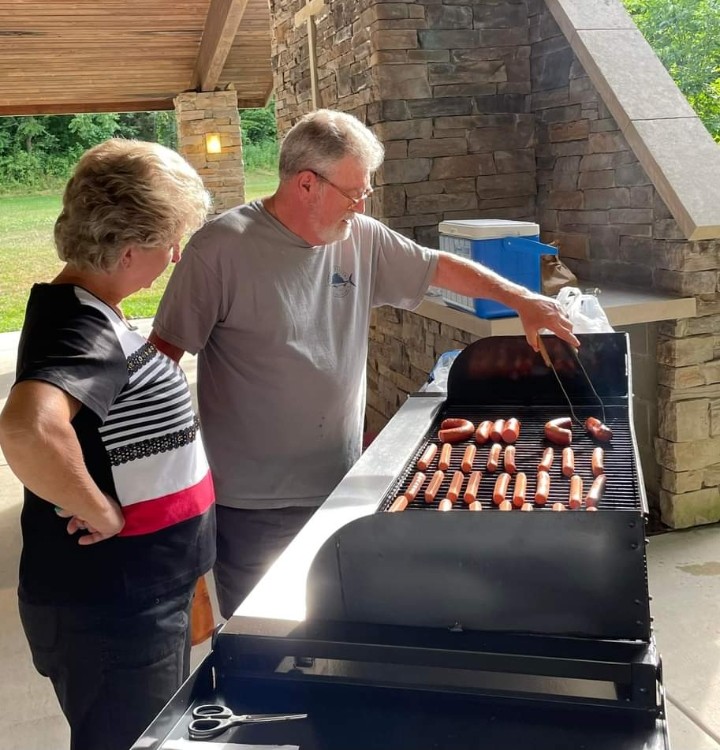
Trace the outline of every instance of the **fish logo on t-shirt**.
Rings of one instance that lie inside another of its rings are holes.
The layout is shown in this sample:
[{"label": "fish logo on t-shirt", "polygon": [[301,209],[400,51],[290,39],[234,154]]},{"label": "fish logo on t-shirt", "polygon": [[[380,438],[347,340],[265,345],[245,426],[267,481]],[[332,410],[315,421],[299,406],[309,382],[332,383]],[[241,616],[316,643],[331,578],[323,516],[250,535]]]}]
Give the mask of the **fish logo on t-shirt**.
[{"label": "fish logo on t-shirt", "polygon": [[344,274],[339,267],[335,267],[333,273],[331,274],[329,284],[333,291],[333,296],[338,297],[343,297],[347,296],[351,288],[356,287],[356,285],[352,278],[353,274]]}]

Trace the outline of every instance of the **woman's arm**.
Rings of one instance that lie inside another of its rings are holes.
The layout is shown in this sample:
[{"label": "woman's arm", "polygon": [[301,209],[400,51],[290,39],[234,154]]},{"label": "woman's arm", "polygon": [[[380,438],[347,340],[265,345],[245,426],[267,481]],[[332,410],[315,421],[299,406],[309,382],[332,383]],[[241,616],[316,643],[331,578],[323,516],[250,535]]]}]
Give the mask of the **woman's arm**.
[{"label": "woman's arm", "polygon": [[79,402],[61,389],[42,381],[28,380],[17,384],[12,389],[0,417],[0,446],[11,469],[24,486],[39,497],[63,509],[65,515],[74,516],[68,525],[69,532],[88,526],[89,534],[80,537],[79,544],[89,544],[106,539],[120,532],[125,524],[120,506],[103,494],[88,472],[83,459],[81,448],[71,422],[81,407]]}]

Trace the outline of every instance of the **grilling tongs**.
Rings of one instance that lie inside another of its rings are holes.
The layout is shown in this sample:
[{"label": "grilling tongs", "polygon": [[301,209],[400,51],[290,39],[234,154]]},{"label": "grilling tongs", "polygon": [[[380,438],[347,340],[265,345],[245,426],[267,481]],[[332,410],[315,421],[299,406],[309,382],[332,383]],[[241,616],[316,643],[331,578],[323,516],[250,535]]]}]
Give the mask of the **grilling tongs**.
[{"label": "grilling tongs", "polygon": [[[574,411],[572,402],[568,395],[556,370],[549,356],[542,337],[538,335],[537,339],[538,343],[538,348],[545,364],[553,373],[564,396],[568,404],[572,416],[575,421],[582,426],[583,422],[578,418]],[[578,350],[565,342],[563,342],[571,351],[573,356],[585,378],[588,385],[595,396],[602,410],[602,420],[603,424],[607,424],[604,404],[601,398],[597,392],[578,355]]]}]

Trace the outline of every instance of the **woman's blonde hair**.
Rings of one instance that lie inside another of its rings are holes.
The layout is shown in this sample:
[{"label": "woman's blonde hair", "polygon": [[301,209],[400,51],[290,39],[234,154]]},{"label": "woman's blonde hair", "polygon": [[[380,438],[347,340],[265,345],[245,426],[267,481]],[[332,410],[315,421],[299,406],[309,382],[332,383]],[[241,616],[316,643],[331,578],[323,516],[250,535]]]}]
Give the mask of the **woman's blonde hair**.
[{"label": "woman's blonde hair", "polygon": [[64,191],[62,210],[55,224],[54,237],[59,258],[82,271],[110,271],[116,266],[124,249],[132,245],[147,248],[170,247],[186,233],[202,226],[210,206],[210,197],[196,171],[177,153],[159,144],[135,140],[111,139],[88,150],[80,159]]}]

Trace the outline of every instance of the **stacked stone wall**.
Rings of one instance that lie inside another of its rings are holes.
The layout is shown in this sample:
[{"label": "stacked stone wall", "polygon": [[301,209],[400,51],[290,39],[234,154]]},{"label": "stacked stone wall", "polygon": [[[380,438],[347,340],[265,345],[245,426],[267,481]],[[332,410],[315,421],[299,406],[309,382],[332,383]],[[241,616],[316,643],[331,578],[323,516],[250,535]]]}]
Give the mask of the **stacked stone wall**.
[{"label": "stacked stone wall", "polygon": [[[178,150],[199,173],[205,186],[212,195],[214,213],[220,213],[244,202],[244,171],[237,93],[234,89],[226,91],[196,93],[190,92],[181,94],[174,100],[178,132]],[[213,154],[207,153],[205,139],[206,133],[219,133],[222,153]]]}]

